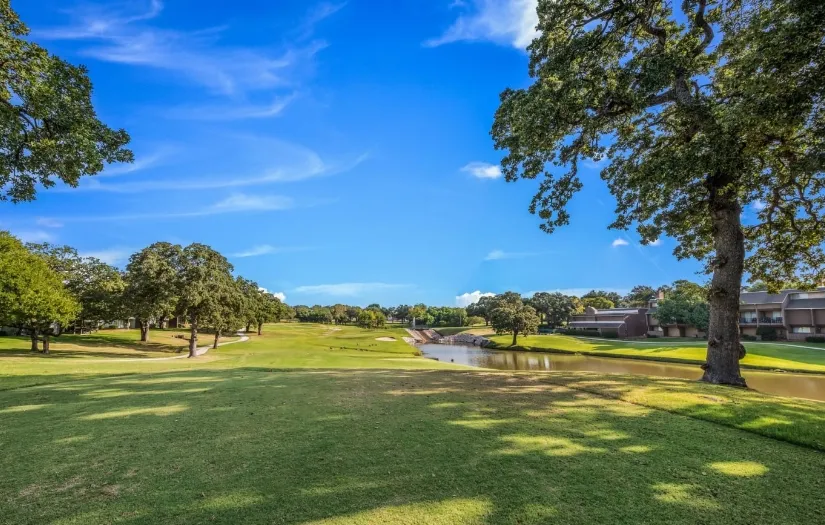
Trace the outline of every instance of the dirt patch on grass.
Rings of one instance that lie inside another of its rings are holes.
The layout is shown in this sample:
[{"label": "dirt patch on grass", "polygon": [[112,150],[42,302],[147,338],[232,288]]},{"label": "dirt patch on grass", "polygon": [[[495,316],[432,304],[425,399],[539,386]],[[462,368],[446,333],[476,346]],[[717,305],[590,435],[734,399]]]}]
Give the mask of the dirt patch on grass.
[{"label": "dirt patch on grass", "polygon": [[377,341],[388,342],[393,342],[397,341],[395,338],[391,337],[380,337],[376,338]]}]

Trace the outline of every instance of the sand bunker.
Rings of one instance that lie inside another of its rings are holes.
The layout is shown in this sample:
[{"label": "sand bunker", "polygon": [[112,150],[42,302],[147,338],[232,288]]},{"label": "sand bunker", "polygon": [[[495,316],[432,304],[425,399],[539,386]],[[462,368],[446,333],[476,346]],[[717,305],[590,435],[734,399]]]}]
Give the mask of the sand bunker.
[{"label": "sand bunker", "polygon": [[396,341],[396,339],[392,337],[380,337],[375,339],[378,341],[388,342],[392,342]]}]

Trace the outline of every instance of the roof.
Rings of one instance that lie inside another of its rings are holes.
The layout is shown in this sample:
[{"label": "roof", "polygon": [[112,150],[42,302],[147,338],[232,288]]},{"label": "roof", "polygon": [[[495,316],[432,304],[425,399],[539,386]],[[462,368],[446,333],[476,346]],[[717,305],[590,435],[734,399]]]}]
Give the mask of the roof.
[{"label": "roof", "polygon": [[[777,303],[782,303],[789,294],[796,293],[805,293],[805,290],[791,289],[785,289],[787,290],[782,290],[777,294],[771,294],[765,291],[757,292],[742,292],[740,295],[740,302],[743,304],[754,304]],[[809,291],[825,291],[825,288],[820,287]],[[809,306],[805,306],[801,308],[812,308]],[[799,299],[792,302],[800,301]],[[813,307],[818,309],[818,306]]]},{"label": "roof", "polygon": [[568,323],[570,326],[584,328],[618,328],[626,324],[622,321],[573,321]]},{"label": "roof", "polygon": [[766,291],[752,292],[742,292],[740,295],[740,302],[744,304],[782,303],[788,294],[798,290],[783,290],[776,294],[771,294]]},{"label": "roof", "polygon": [[646,308],[615,308],[611,309],[597,309],[595,315],[624,315],[639,314],[641,310],[646,310]]},{"label": "roof", "polygon": [[786,309],[825,309],[825,298],[814,298],[812,299],[801,299],[791,300],[786,307]]}]

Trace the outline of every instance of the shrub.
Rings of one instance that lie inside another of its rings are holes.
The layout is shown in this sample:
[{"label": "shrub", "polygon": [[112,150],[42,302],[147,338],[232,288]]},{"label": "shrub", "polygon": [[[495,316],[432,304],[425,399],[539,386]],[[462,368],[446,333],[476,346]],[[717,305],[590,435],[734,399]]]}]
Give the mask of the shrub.
[{"label": "shrub", "polygon": [[475,316],[471,316],[466,321],[468,326],[484,325],[485,321],[483,317]]},{"label": "shrub", "polygon": [[10,335],[4,330],[0,330],[0,337],[4,337]]},{"label": "shrub", "polygon": [[750,341],[755,341],[759,339],[756,336],[747,334],[742,334],[740,337],[741,340]]},{"label": "shrub", "polygon": [[809,336],[805,338],[806,342],[815,343],[825,343],[825,336]]},{"label": "shrub", "polygon": [[777,341],[777,332],[776,328],[768,326],[758,326],[756,332],[758,336],[761,336],[762,341]]}]

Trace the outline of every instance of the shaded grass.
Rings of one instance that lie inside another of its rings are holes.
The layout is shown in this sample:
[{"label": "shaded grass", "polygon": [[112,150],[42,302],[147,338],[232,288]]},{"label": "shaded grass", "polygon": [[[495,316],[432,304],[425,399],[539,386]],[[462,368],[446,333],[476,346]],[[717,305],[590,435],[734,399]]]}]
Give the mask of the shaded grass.
[{"label": "shaded grass", "polygon": [[[747,423],[750,418],[796,413],[785,429],[814,424],[822,432],[822,404],[783,402],[768,396],[669,380],[663,384],[617,378],[604,385],[596,377],[577,374],[540,375],[449,371],[374,370],[272,371],[256,368],[183,371],[55,384],[0,393],[0,470],[0,523],[332,523],[487,524],[510,523],[817,523],[823,520],[825,454],[728,427],[603,396],[659,396],[648,388],[673,393],[684,411]],[[719,397],[720,392],[730,393],[735,401],[723,405],[729,416],[709,410],[701,396]],[[599,396],[583,389],[603,389]]]},{"label": "shaded grass", "polygon": [[[643,359],[700,364],[705,361],[706,349],[706,342],[702,341],[691,342],[687,341],[647,340],[643,342],[626,341],[622,342],[557,335],[534,335],[527,337],[520,337],[518,347],[511,347],[512,335],[490,335],[487,336],[500,348],[516,349],[530,351],[553,351],[607,357],[630,357]],[[808,343],[801,344],[812,348],[801,348],[790,343],[770,343],[744,342],[748,355],[740,362],[742,366],[758,369],[776,369],[806,372],[825,372],[825,345]]]}]

